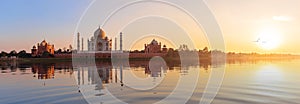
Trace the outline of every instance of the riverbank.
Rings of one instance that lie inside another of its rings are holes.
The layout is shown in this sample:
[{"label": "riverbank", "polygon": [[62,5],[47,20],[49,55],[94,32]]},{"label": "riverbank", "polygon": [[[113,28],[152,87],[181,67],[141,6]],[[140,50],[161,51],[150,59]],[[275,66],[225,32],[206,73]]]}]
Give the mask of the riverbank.
[{"label": "riverbank", "polygon": [[[110,58],[76,58],[57,58],[53,57],[55,58],[2,58],[1,57],[0,62],[10,62],[14,61],[22,63],[47,63],[64,62],[72,62],[73,60],[77,60],[77,59],[81,61],[85,61],[85,60],[89,61],[95,59],[95,61],[105,61],[109,62],[113,60]],[[299,56],[291,57],[235,57],[227,56],[226,59],[226,61],[238,61],[261,60],[287,60],[300,59],[300,57]],[[161,57],[167,61],[181,61],[181,58],[179,57]],[[148,61],[152,58],[130,58],[127,60],[132,61]],[[212,61],[210,57],[199,57],[199,61],[202,62],[208,62]],[[121,59],[115,59],[118,60],[122,60],[123,58]],[[191,58],[191,60],[195,59],[196,58]],[[218,58],[216,59],[220,59],[222,58]]]}]

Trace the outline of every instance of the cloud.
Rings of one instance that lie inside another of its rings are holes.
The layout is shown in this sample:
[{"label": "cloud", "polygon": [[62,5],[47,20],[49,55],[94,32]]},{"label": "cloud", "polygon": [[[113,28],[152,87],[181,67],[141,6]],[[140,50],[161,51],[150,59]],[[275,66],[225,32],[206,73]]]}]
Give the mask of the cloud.
[{"label": "cloud", "polygon": [[291,17],[285,16],[273,16],[273,20],[278,21],[290,21],[291,19]]}]

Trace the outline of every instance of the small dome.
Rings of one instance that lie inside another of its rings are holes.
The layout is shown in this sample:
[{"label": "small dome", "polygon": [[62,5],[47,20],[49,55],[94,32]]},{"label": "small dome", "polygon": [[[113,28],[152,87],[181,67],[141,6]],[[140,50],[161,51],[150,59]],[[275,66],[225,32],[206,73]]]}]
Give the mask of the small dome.
[{"label": "small dome", "polygon": [[166,45],[163,45],[164,48],[166,48]]},{"label": "small dome", "polygon": [[104,39],[106,36],[106,32],[105,34],[104,30],[99,27],[94,33],[94,37],[96,37]]},{"label": "small dome", "polygon": [[45,46],[47,43],[44,39],[41,43],[42,46]]},{"label": "small dome", "polygon": [[34,44],[33,49],[36,49],[36,46]]},{"label": "small dome", "polygon": [[153,45],[158,45],[158,43],[154,38],[151,43]]}]

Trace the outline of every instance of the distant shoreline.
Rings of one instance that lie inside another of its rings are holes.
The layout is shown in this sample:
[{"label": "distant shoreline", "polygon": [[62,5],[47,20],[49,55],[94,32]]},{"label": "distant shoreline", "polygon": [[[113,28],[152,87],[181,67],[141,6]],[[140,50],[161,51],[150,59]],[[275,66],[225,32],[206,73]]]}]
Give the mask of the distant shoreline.
[{"label": "distant shoreline", "polygon": [[[33,63],[46,63],[63,62],[72,62],[73,60],[73,58],[58,58],[52,57],[54,58],[0,58],[0,62],[8,62],[12,61],[23,62],[28,63],[26,62]],[[276,56],[270,57],[272,56],[260,57],[239,57],[233,56],[235,57],[229,56],[225,57],[226,61],[237,61],[239,60],[244,61],[261,60],[289,60],[300,59],[300,56],[296,55],[292,55],[294,56]],[[129,61],[147,61],[151,59],[152,58],[129,58]],[[161,57],[163,58],[167,61],[180,61],[180,58],[178,57]],[[208,62],[212,60],[210,57],[199,57],[199,61],[201,62]],[[95,58],[95,61],[105,61],[110,62],[111,60],[111,58]],[[221,59],[223,58],[216,58],[216,60]]]}]

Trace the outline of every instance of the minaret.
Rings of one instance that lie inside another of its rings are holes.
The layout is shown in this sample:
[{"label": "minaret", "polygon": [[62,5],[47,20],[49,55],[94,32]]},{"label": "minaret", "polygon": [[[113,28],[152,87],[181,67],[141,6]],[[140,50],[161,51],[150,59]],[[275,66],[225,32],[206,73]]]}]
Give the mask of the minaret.
[{"label": "minaret", "polygon": [[123,51],[122,46],[123,46],[122,43],[122,34],[124,33],[120,32],[120,51],[122,52]]},{"label": "minaret", "polygon": [[77,51],[81,50],[80,49],[80,33],[78,31],[77,36]]},{"label": "minaret", "polygon": [[84,48],[83,44],[84,46],[84,41],[83,43],[84,39],[83,37],[81,43],[82,43],[81,50],[82,52]]},{"label": "minaret", "polygon": [[117,51],[117,37],[115,37],[115,51]]},{"label": "minaret", "polygon": [[90,41],[88,37],[87,39],[87,49],[89,52],[90,48],[89,50],[90,46]]}]

